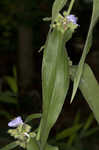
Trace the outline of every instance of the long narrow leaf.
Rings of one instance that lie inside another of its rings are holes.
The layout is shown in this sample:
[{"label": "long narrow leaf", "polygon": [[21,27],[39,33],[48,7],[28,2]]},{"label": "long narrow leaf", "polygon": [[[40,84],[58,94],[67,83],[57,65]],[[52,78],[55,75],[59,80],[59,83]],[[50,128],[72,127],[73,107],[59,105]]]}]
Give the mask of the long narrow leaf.
[{"label": "long narrow leaf", "polygon": [[[87,102],[92,110],[97,121],[99,124],[99,85],[90,67],[86,64],[85,63],[83,72],[80,82],[79,87],[81,91]],[[73,67],[70,72],[71,72],[71,78],[74,79],[75,73],[77,68],[75,67]]]},{"label": "long narrow leaf", "polygon": [[36,113],[38,114],[32,114],[27,117],[25,121],[25,123],[26,123],[34,119],[41,118],[41,113]]},{"label": "long narrow leaf", "polygon": [[15,142],[13,142],[9,144],[0,149],[1,150],[9,150],[13,149],[19,145]]},{"label": "long narrow leaf", "polygon": [[7,82],[9,86],[14,93],[17,93],[18,91],[18,87],[16,81],[16,79],[14,77],[6,76],[4,78]]},{"label": "long narrow leaf", "polygon": [[92,113],[88,118],[86,122],[85,123],[84,127],[83,128],[84,131],[89,129],[94,119],[94,117]]},{"label": "long narrow leaf", "polygon": [[43,97],[43,112],[42,116],[41,133],[41,144],[44,149],[44,146],[48,137],[49,132],[52,127],[56,121],[59,115],[63,105],[65,98],[69,85],[69,76],[68,63],[66,51],[64,47],[65,45],[64,35],[59,31],[56,28],[54,31],[49,33],[49,35],[44,52],[42,68],[42,79]]},{"label": "long narrow leaf", "polygon": [[72,135],[78,131],[82,126],[82,124],[78,124],[70,128],[64,130],[56,135],[56,140],[61,140]]},{"label": "long narrow leaf", "polygon": [[16,104],[17,106],[18,101],[17,103],[17,98],[8,92],[4,92],[0,93],[0,102],[7,103]]},{"label": "long narrow leaf", "polygon": [[84,62],[87,54],[88,54],[89,51],[92,43],[92,35],[93,29],[96,23],[99,18],[99,0],[93,0],[93,10],[91,22],[88,33],[84,49],[81,59],[79,63],[78,67],[74,80],[73,91],[71,99],[71,103],[72,102],[75,95],[78,87],[79,85],[80,79],[82,74]]},{"label": "long narrow leaf", "polygon": [[83,137],[87,137],[99,132],[99,127],[95,127],[97,128],[93,128],[87,131],[83,136]]}]

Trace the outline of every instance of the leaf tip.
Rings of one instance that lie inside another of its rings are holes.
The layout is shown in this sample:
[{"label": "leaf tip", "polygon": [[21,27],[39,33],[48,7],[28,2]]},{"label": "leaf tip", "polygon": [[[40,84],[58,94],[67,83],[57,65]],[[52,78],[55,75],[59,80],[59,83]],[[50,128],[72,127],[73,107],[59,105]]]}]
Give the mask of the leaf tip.
[{"label": "leaf tip", "polygon": [[73,101],[73,98],[71,98],[70,103],[70,105]]}]

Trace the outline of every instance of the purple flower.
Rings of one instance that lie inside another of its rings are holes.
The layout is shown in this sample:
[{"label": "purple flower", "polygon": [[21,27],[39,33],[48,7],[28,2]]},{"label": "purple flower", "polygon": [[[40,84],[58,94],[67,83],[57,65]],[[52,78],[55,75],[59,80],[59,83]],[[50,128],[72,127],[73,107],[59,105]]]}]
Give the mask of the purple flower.
[{"label": "purple flower", "polygon": [[76,17],[73,15],[69,15],[66,17],[69,22],[73,22],[72,23],[77,25],[77,17]]},{"label": "purple flower", "polygon": [[19,116],[17,117],[8,123],[8,126],[11,127],[17,127],[22,124],[23,124],[23,120],[22,120],[21,116]]}]

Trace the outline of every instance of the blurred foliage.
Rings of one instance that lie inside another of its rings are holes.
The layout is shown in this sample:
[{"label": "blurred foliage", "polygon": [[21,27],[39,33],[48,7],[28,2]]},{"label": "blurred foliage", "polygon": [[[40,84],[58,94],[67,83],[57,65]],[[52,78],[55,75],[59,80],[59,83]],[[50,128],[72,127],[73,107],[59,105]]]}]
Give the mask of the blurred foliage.
[{"label": "blurred foliage", "polygon": [[[63,130],[56,134],[56,136],[52,139],[48,141],[51,143],[52,145],[52,143],[59,146],[60,150],[82,150],[86,149],[87,150],[92,149],[96,150],[96,144],[95,139],[97,142],[97,138],[99,131],[99,127],[97,126],[94,127],[94,118],[93,114],[90,114],[84,123],[83,121],[82,123],[81,118],[81,116],[80,112],[78,112],[75,117],[72,127],[67,128]],[[92,143],[90,142],[91,140],[92,142]]]},{"label": "blurred foliage", "polygon": [[13,93],[17,94],[18,92],[17,80],[16,73],[16,67],[14,65],[13,70],[13,77],[9,76],[5,76],[4,79],[6,81]]},{"label": "blurred foliage", "polygon": [[46,16],[50,9],[49,9],[53,0],[50,1],[50,5],[48,4],[48,0],[42,0],[40,3],[39,0],[28,0],[30,1],[24,0],[21,1],[17,0],[12,1],[10,0],[0,0],[0,34],[1,32],[0,41],[0,48],[4,50],[8,49],[11,50],[16,50],[17,31],[17,27],[18,28],[20,23],[26,25],[26,26],[30,26],[33,27],[36,23],[36,25],[38,24],[37,20],[40,19],[41,21],[41,18]]},{"label": "blurred foliage", "polygon": [[[47,16],[50,17],[51,15],[51,9],[53,1],[54,0],[47,1],[49,0],[41,0],[43,1],[35,0],[21,0],[23,1],[16,0],[10,1],[12,0],[0,0],[0,35],[1,33],[0,40],[0,46],[1,50],[16,50],[17,38],[17,28],[19,27],[18,23],[19,23],[33,27],[33,35],[35,35],[35,39],[33,39],[33,45],[38,45],[37,43],[41,42],[39,38],[41,30],[39,29],[42,21],[42,18]],[[79,14],[79,10],[87,9],[88,10],[92,5],[91,0],[76,0],[75,7],[74,5],[74,10],[77,10],[76,13],[78,10],[78,14]],[[21,6],[23,7],[24,4],[24,11],[20,10],[22,9]],[[35,31],[39,30],[38,33]],[[83,21],[83,18],[82,19]]]},{"label": "blurred foliage", "polygon": [[[1,91],[0,94],[0,103],[1,107],[4,103],[4,105],[9,105],[7,106],[11,105],[12,108],[11,108],[13,112],[13,109],[15,109],[17,114],[18,112],[19,114],[20,108],[20,101],[18,95],[18,88],[17,81],[16,68],[17,67],[13,66],[12,71],[12,76],[4,76],[3,78],[4,82],[7,87],[8,88],[4,91]],[[32,106],[32,103],[31,105],[33,97],[31,96],[33,96],[37,99],[35,100],[39,99],[40,101],[40,96],[37,90],[33,90],[32,93],[33,94],[29,96],[25,96],[24,99],[25,100],[27,101],[28,98],[28,102],[25,104],[24,102],[24,110],[27,106],[29,107],[29,111],[30,111],[32,107],[33,110],[34,101]],[[0,116],[4,116],[5,118],[9,120],[10,119],[14,117],[14,114],[10,114],[12,113],[10,112],[9,111],[5,109],[5,107],[1,109],[0,110]],[[29,120],[33,120],[31,119],[35,118],[39,117],[39,114],[38,114],[35,116],[31,114],[29,117],[28,119],[27,117],[26,123]]]},{"label": "blurred foliage", "polygon": [[[7,104],[11,104],[18,108],[19,107],[18,104],[19,106],[17,98],[18,91],[18,88],[16,78],[16,68],[14,65],[13,70],[13,76],[12,77],[10,76],[4,76],[4,79],[5,81],[8,85],[10,89],[4,92],[0,92],[0,103],[2,104],[3,103]],[[6,117],[4,118],[10,119],[12,116],[9,112],[4,109],[1,109],[0,111],[0,115]]]},{"label": "blurred foliage", "polygon": [[13,41],[13,37],[15,40],[14,34],[16,26],[16,22],[14,16],[15,18],[15,4],[8,0],[2,1],[4,0],[1,0],[0,3],[0,34],[1,32],[0,41],[0,48],[7,49],[7,48],[11,49],[13,46],[13,42],[15,41],[11,42],[12,39]]},{"label": "blurred foliage", "polygon": [[[47,1],[49,0],[41,0],[43,1],[35,0],[29,0],[31,1],[24,0],[25,4],[24,2],[25,7],[24,12],[20,12],[20,10],[18,10],[19,6],[23,3],[23,1],[15,0],[14,1],[8,0],[0,0],[0,34],[1,32],[0,41],[0,50],[4,50],[8,49],[11,50],[15,50],[16,48],[17,31],[18,23],[34,27],[33,28],[33,35],[34,33],[35,37],[33,40],[33,46],[39,45],[38,42],[39,44],[38,36],[40,39],[40,28],[39,28],[42,21],[42,18],[46,16],[50,16],[50,10],[53,0]],[[91,143],[87,139],[88,148],[84,147],[85,146],[83,143],[85,138],[89,139],[91,138],[93,139],[95,134],[99,129],[98,127],[92,128],[91,127],[93,121],[93,117],[94,116],[90,115],[85,123],[80,123],[80,114],[78,113],[75,118],[73,126],[69,128],[65,129],[56,135],[56,137],[51,142],[55,144],[59,145],[60,149],[63,150],[67,150],[65,149],[72,150],[73,150],[94,149]],[[0,93],[0,102],[9,104],[7,103],[14,104],[15,106],[19,105],[16,97],[18,89],[17,87],[16,80],[16,72],[14,67],[13,75],[12,77],[8,76],[4,77],[11,90],[4,93]],[[76,5],[74,9],[78,9],[78,12],[83,10],[84,9],[89,10],[92,5],[91,0],[75,0],[77,1]],[[12,117],[8,111],[4,110],[0,110],[0,115],[2,115],[9,119]],[[34,116],[30,116],[29,120]],[[28,16],[30,16],[30,20],[29,18]],[[83,17],[82,20],[83,22]]]}]

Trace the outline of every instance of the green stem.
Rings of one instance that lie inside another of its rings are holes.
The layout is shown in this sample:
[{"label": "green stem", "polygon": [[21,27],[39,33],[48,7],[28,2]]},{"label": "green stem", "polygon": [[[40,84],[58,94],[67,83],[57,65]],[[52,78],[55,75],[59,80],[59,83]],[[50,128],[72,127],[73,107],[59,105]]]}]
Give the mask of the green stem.
[{"label": "green stem", "polygon": [[75,1],[76,0],[71,0],[67,13],[69,15],[72,9],[73,5]]},{"label": "green stem", "polygon": [[37,134],[36,139],[38,142],[40,138],[41,126],[41,120],[40,123]]}]

